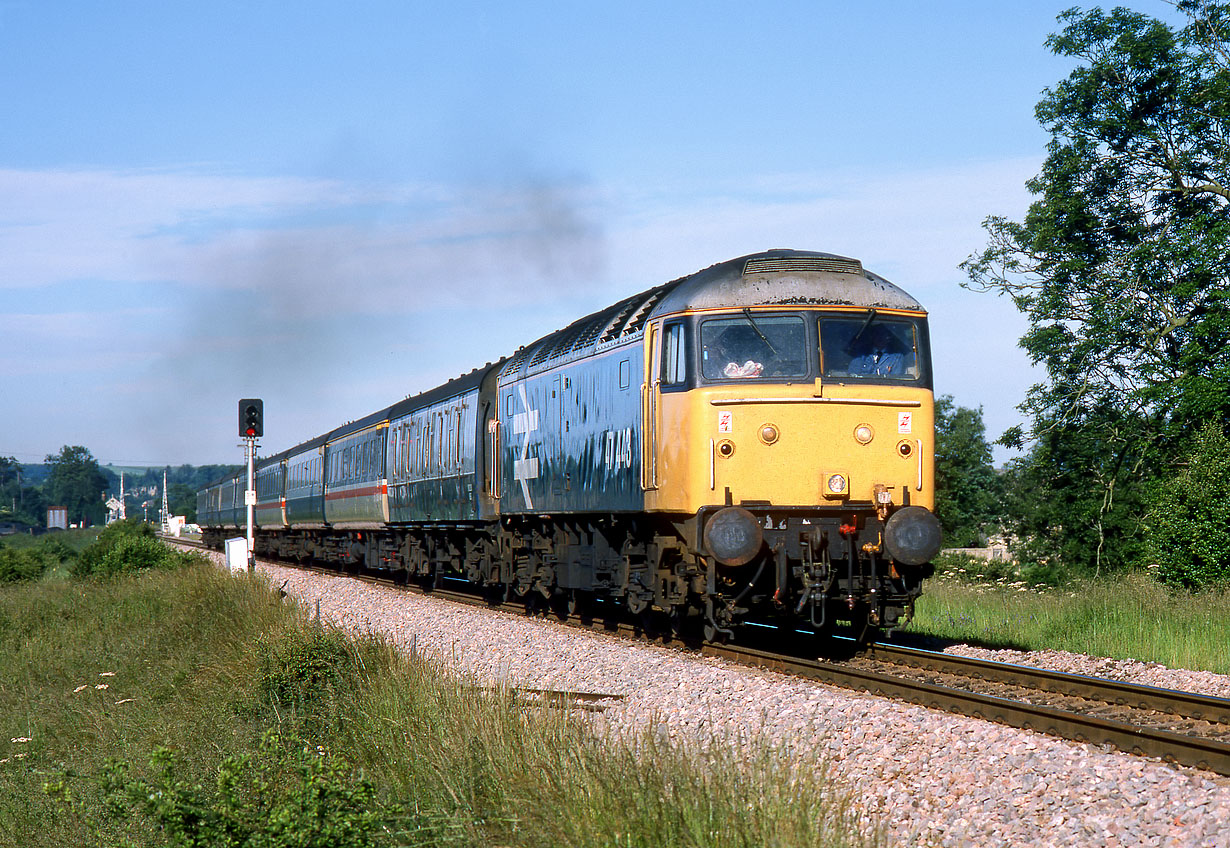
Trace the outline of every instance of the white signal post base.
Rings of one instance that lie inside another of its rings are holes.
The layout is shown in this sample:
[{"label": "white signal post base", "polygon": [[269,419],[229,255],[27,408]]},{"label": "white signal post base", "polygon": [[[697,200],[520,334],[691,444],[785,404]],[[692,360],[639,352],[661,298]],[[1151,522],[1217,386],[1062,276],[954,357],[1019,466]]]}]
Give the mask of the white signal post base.
[{"label": "white signal post base", "polygon": [[247,566],[249,572],[253,572],[255,568],[254,545],[254,510],[256,503],[254,464],[255,454],[257,446],[255,437],[245,437],[245,449],[247,469],[247,487],[245,492],[246,522]]},{"label": "white signal post base", "polygon": [[225,555],[227,567],[233,575],[248,570],[248,547],[247,540],[241,536],[225,540]]}]

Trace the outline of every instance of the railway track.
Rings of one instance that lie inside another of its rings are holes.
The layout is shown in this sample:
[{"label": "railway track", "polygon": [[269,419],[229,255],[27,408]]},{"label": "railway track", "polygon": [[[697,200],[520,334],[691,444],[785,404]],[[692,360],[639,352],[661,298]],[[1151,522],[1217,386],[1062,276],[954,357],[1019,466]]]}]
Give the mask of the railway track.
[{"label": "railway track", "polygon": [[[802,640],[787,653],[748,646],[673,642],[705,655],[847,688],[1086,743],[1109,746],[1130,753],[1230,776],[1230,700],[1142,685],[957,656],[879,642],[840,660],[817,659],[802,652],[815,653],[816,641]],[[440,587],[429,591],[371,575],[350,575],[367,581],[393,585],[471,605],[495,606],[524,615],[525,603],[492,604],[481,597]],[[559,616],[562,624],[642,639],[641,629],[612,618]],[[525,696],[556,704],[568,703],[602,709],[603,693],[530,693]],[[335,570],[312,568],[336,576]]]},{"label": "railway track", "polygon": [[864,655],[840,662],[785,656],[744,647],[705,645],[701,652],[742,663],[1042,733],[1074,741],[1110,746],[1123,751],[1230,776],[1230,700],[1128,683],[974,659],[877,643]]}]

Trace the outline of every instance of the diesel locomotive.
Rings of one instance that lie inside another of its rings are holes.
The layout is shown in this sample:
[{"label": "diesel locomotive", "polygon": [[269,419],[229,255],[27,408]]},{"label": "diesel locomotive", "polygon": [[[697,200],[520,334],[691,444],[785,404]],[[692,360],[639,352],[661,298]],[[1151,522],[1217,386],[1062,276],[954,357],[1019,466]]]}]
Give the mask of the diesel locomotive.
[{"label": "diesel locomotive", "polygon": [[[890,630],[907,620],[942,539],[934,509],[934,435],[932,378],[926,310],[912,296],[850,258],[817,252],[771,250],[730,260],[632,296],[519,349],[513,355],[259,461],[256,468],[256,553],[393,574],[429,586],[462,579],[504,598],[516,596],[573,610],[592,604],[618,604],[637,614],[700,629],[708,640],[730,639],[747,622],[826,631],[837,625],[863,633]],[[215,482],[198,493],[198,521],[214,547],[245,525],[244,474]]]}]

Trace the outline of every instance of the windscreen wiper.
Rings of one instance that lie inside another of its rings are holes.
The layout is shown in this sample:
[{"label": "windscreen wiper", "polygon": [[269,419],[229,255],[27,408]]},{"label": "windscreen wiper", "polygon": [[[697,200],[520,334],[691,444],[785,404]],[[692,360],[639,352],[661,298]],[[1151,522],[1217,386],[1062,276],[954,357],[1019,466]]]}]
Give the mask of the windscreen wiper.
[{"label": "windscreen wiper", "polygon": [[744,306],[743,311],[752,327],[761,340],[766,344],[773,356],[778,357],[778,353],[773,345],[755,321],[749,308]]},{"label": "windscreen wiper", "polygon": [[876,310],[869,307],[867,317],[859,329],[849,341],[846,347],[847,351],[853,350],[854,347],[876,317]]}]

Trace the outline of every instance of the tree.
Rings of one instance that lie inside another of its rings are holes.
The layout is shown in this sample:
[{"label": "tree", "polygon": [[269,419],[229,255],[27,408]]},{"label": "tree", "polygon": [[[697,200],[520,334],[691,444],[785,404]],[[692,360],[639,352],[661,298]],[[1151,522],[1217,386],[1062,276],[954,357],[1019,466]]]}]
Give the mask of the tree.
[{"label": "tree", "polygon": [[935,403],[936,457],[936,512],[943,527],[946,544],[951,547],[965,547],[979,545],[985,528],[998,517],[1001,498],[1000,482],[992,464],[991,446],[986,442],[982,410],[955,406],[951,396],[945,394]]},{"label": "tree", "polygon": [[0,513],[10,517],[15,516],[24,504],[18,502],[23,500],[20,485],[21,481],[22,467],[14,457],[0,457]]},{"label": "tree", "polygon": [[[1046,369],[1046,381],[1032,387],[1021,409],[1032,416],[1028,473],[1043,496],[1064,508],[1052,553],[1093,570],[1126,564],[1140,554],[1140,534],[1119,535],[1141,514],[1129,491],[1165,474],[1185,435],[1207,420],[1230,420],[1230,64],[1227,60],[1229,4],[1187,0],[1179,4],[1192,18],[1182,31],[1125,9],[1064,12],[1059,19],[1066,26],[1046,41],[1052,52],[1081,62],[1068,78],[1046,92],[1035,113],[1052,137],[1041,173],[1026,184],[1035,198],[1022,223],[994,217],[984,221],[989,246],[963,263],[970,289],[1008,294],[1030,322],[1020,345]],[[1006,443],[1022,445],[1024,433],[1006,433]]]},{"label": "tree", "polygon": [[1147,555],[1162,580],[1193,588],[1220,582],[1230,582],[1230,441],[1220,427],[1209,423],[1196,435],[1184,465],[1172,479],[1162,486],[1146,517]]},{"label": "tree", "polygon": [[182,515],[188,523],[195,523],[197,506],[196,501],[196,490],[190,486],[182,483],[169,484],[168,490],[169,506],[172,515]]},{"label": "tree", "polygon": [[59,455],[48,455],[45,460],[52,470],[43,488],[53,504],[68,507],[69,522],[76,523],[99,524],[105,519],[105,510],[102,495],[108,487],[108,479],[88,450],[81,446],[64,446]]}]

